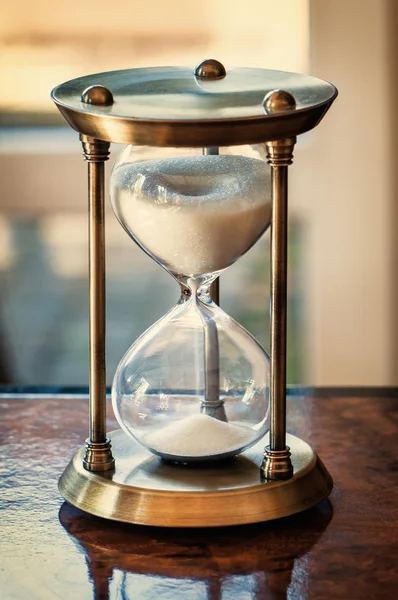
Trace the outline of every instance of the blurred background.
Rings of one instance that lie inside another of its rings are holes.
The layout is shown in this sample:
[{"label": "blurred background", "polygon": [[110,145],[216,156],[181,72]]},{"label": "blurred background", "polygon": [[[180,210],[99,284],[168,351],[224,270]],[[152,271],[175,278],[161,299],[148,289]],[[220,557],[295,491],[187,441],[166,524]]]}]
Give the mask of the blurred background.
[{"label": "blurred background", "polygon": [[[398,84],[397,0],[247,0],[243,1],[211,0],[139,0],[87,3],[71,0],[66,4],[37,0],[33,3],[2,4],[0,25],[0,381],[28,385],[86,385],[88,381],[88,319],[86,171],[77,135],[65,124],[48,97],[53,86],[78,76],[107,70],[156,65],[194,65],[207,57],[215,57],[228,66],[251,66],[308,73],[330,81],[339,88],[340,97],[317,129],[299,139],[290,173],[290,207],[288,383],[318,385],[398,385],[398,283],[396,275],[398,248],[396,137],[398,130],[396,91]],[[172,278],[139,250],[117,223],[107,203],[107,274],[108,380],[110,384],[118,361],[136,337],[177,302],[178,290]],[[222,307],[245,326],[268,348],[269,265],[269,234],[221,277]],[[120,149],[112,145],[113,160]]]}]

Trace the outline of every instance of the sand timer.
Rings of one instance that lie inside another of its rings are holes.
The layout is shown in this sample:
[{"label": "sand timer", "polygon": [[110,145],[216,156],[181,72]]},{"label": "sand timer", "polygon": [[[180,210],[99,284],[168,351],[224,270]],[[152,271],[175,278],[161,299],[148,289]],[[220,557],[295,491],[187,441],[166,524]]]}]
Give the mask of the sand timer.
[{"label": "sand timer", "polygon": [[[90,342],[90,429],[86,446],[77,452],[60,480],[60,491],[71,504],[97,515],[126,522],[168,526],[217,526],[260,521],[292,514],[315,504],[331,493],[332,479],[310,445],[286,432],[286,276],[287,254],[287,170],[292,161],[296,136],[317,126],[338,93],[331,84],[303,75],[258,69],[235,68],[226,70],[217,60],[205,60],[194,69],[165,67],[110,72],[87,76],[63,84],[53,91],[52,97],[69,124],[79,132],[89,170]],[[121,429],[106,435],[105,338],[104,167],[111,142],[126,144],[112,169],[110,195],[114,214],[133,241],[169,273],[179,286],[178,303],[128,348],[116,371],[112,387],[112,404]],[[219,275],[248,251],[271,225],[271,324],[270,357],[247,330],[224,312],[218,302]]]},{"label": "sand timer", "polygon": [[111,180],[111,199],[115,213],[122,226],[139,246],[173,275],[182,288],[178,304],[136,341],[121,361],[115,376],[112,390],[113,408],[122,428],[154,453],[164,458],[182,462],[212,460],[235,455],[257,442],[265,433],[268,419],[269,387],[269,358],[253,337],[211,300],[210,287],[220,273],[238,259],[259,239],[271,222],[270,167],[261,159],[261,150],[255,147],[219,148],[204,152],[199,149],[151,149],[128,146],[122,153],[113,170]]}]

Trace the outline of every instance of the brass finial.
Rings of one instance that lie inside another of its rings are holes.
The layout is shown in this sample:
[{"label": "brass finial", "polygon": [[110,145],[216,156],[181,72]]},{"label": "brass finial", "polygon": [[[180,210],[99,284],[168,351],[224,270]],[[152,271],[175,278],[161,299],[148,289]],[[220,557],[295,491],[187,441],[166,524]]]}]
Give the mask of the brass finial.
[{"label": "brass finial", "polygon": [[99,163],[107,161],[109,156],[110,143],[100,140],[91,137],[80,133],[80,140],[82,143],[83,151],[83,155],[86,161],[93,163]]},{"label": "brass finial", "polygon": [[108,437],[104,442],[98,443],[93,442],[89,439],[86,440],[85,449],[85,453],[83,459],[83,465],[86,470],[96,472],[100,472],[113,470],[115,467],[115,461],[112,455],[111,446],[111,442]]},{"label": "brass finial", "polygon": [[197,65],[194,72],[195,77],[202,79],[223,79],[226,75],[226,70],[223,64],[217,60],[213,59],[206,59]]},{"label": "brass finial", "polygon": [[84,90],[81,95],[81,102],[94,105],[103,106],[108,106],[112,105],[114,101],[113,96],[110,90],[103,85],[97,84],[89,87]]},{"label": "brass finial", "polygon": [[270,446],[266,446],[264,455],[264,459],[260,469],[261,477],[265,480],[283,480],[290,479],[293,475],[293,466],[291,460],[290,448],[286,446],[285,450],[279,451],[271,450]]},{"label": "brass finial", "polygon": [[293,151],[296,141],[295,137],[266,142],[265,144],[267,152],[266,158],[269,165],[274,167],[281,166],[288,166],[292,164],[293,160]]},{"label": "brass finial", "polygon": [[264,98],[263,103],[264,109],[267,114],[282,112],[290,110],[294,110],[296,107],[296,102],[294,96],[290,93],[284,90],[273,90],[268,92]]}]

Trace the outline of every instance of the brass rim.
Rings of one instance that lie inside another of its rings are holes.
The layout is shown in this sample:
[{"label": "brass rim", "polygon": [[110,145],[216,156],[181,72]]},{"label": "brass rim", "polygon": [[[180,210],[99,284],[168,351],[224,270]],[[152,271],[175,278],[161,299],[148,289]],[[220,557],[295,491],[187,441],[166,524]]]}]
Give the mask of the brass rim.
[{"label": "brass rim", "polygon": [[[291,515],[314,506],[329,495],[333,484],[329,473],[309,445],[297,438],[288,434],[287,441],[291,449],[295,472],[291,479],[284,481],[256,483],[254,479],[245,483],[242,479],[243,469],[237,472],[235,467],[223,465],[211,467],[214,477],[218,472],[223,481],[228,481],[229,489],[214,489],[210,481],[207,489],[189,489],[193,471],[180,467],[178,484],[165,482],[165,489],[157,489],[156,471],[141,485],[139,478],[131,476],[128,484],[113,479],[108,475],[89,472],[83,468],[82,463],[84,449],[80,449],[69,464],[59,483],[60,490],[65,499],[78,508],[97,516],[119,521],[147,525],[171,527],[209,527],[244,524],[264,521]],[[116,463],[130,460],[125,451],[125,434],[120,430],[111,434]],[[264,440],[242,456],[242,460],[251,460],[258,470],[261,457],[259,450],[265,444]],[[141,464],[155,464],[146,454]],[[133,445],[129,440],[131,457],[139,445]],[[236,486],[233,481],[238,478]],[[208,476],[204,473],[202,479]]]},{"label": "brass rim", "polygon": [[[52,98],[71,127],[83,134],[104,141],[139,145],[184,147],[225,146],[264,142],[296,136],[315,127],[325,114],[337,95],[337,89],[331,84],[310,76],[270,70],[243,68],[227,69],[226,75],[221,78],[197,79],[193,70],[179,67],[162,67],[160,68],[134,69],[94,74],[70,81],[56,87],[52,92]],[[274,103],[272,111],[268,111],[263,99],[281,92],[292,97],[292,103],[285,106],[283,102]]]}]

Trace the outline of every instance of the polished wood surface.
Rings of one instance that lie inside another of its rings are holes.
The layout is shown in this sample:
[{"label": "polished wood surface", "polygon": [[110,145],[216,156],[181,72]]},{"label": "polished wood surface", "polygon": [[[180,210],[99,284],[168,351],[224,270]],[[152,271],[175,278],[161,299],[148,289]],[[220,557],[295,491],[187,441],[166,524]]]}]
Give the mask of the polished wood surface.
[{"label": "polished wood surface", "polygon": [[[86,515],[63,502],[57,490],[57,480],[72,455],[87,435],[87,399],[73,397],[18,397],[0,396],[1,486],[0,505],[0,597],[5,600],[153,599],[213,600],[280,599],[396,599],[398,595],[398,445],[398,399],[395,391],[383,390],[378,397],[345,397],[323,393],[322,398],[293,396],[288,401],[289,430],[310,442],[333,475],[335,484],[330,500],[307,512],[271,523],[231,528],[192,530],[171,530],[125,525],[106,521]],[[111,416],[108,429],[117,427]]]}]

